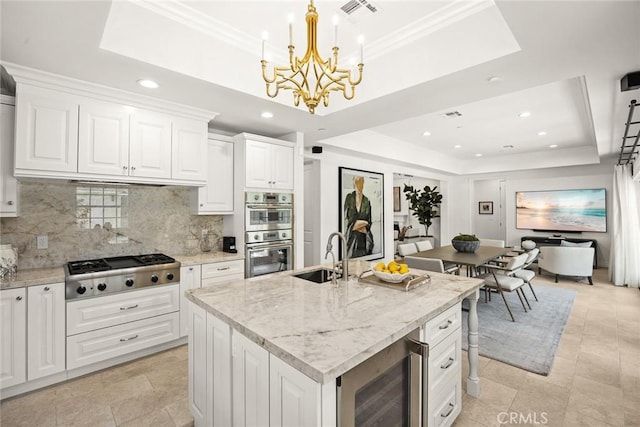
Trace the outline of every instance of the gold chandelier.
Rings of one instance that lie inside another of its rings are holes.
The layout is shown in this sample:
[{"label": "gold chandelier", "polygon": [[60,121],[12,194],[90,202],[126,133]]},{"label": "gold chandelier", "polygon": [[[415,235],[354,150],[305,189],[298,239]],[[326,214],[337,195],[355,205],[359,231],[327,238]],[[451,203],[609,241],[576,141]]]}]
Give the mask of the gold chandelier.
[{"label": "gold chandelier", "polygon": [[313,115],[321,100],[326,108],[329,103],[329,94],[333,91],[342,92],[346,100],[354,98],[355,88],[362,80],[363,62],[363,54],[362,39],[360,39],[360,61],[357,65],[358,73],[357,81],[352,80],[351,69],[338,68],[337,23],[334,21],[334,36],[333,57],[325,61],[317,51],[317,28],[318,14],[312,0],[310,1],[306,15],[307,31],[307,50],[303,58],[294,56],[294,48],[292,34],[292,21],[289,22],[289,65],[274,67],[272,77],[267,76],[267,62],[264,57],[264,49],[265,37],[263,37],[262,54],[262,76],[266,83],[266,92],[269,97],[273,98],[277,96],[280,89],[293,90],[294,105],[298,106],[301,98],[310,111]]}]

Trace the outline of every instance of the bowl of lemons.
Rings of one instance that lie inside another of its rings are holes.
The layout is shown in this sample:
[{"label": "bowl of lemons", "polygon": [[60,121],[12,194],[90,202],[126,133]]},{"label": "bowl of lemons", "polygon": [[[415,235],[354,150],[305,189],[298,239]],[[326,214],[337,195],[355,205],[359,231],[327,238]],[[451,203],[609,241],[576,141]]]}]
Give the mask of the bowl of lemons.
[{"label": "bowl of lemons", "polygon": [[399,263],[395,261],[392,261],[387,264],[383,262],[377,262],[371,264],[371,269],[374,275],[380,279],[387,282],[393,283],[397,283],[401,282],[411,274],[407,265],[408,264]]}]

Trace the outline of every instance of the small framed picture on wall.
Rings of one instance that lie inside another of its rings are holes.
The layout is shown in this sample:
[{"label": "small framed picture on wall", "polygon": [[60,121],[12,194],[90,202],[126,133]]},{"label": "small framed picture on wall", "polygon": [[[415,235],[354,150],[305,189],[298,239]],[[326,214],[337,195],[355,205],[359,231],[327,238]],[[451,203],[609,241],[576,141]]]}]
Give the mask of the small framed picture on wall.
[{"label": "small framed picture on wall", "polygon": [[493,202],[491,201],[480,201],[479,204],[479,214],[487,214],[492,215],[493,213]]}]

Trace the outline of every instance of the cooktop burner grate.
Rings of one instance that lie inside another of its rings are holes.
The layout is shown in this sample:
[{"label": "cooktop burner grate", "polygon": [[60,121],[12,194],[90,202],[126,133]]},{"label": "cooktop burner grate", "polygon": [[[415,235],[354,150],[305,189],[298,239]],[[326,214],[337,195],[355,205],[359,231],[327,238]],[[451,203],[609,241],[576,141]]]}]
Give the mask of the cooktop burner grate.
[{"label": "cooktop burner grate", "polygon": [[123,256],[89,260],[72,261],[67,264],[70,275],[74,275],[107,271],[116,271],[120,269],[175,263],[175,259],[160,253],[155,254],[146,254],[135,256]]},{"label": "cooktop burner grate", "polygon": [[110,270],[111,266],[103,259],[94,259],[96,260],[91,260],[73,261],[68,263],[70,274],[80,274]]}]

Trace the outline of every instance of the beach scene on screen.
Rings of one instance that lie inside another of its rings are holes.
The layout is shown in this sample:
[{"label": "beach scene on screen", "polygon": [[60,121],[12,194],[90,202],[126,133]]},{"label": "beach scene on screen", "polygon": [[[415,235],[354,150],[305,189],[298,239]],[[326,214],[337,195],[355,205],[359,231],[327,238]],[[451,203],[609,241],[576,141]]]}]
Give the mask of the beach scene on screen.
[{"label": "beach scene on screen", "polygon": [[606,232],[606,200],[605,189],[582,190],[537,191],[523,192],[516,192],[516,229],[530,229],[556,231],[583,231]]}]

